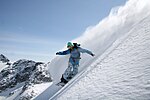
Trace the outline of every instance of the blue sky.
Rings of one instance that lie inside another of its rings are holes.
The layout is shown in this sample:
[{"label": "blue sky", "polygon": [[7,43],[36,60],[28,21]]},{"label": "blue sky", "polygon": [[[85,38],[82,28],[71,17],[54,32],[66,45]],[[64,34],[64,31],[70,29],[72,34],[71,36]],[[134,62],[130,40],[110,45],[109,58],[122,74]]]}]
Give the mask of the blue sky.
[{"label": "blue sky", "polygon": [[31,59],[37,61],[42,61],[46,62],[50,61],[57,51],[61,49],[65,46],[66,42],[70,41],[80,36],[85,31],[87,27],[95,25],[99,23],[104,17],[108,16],[110,11],[113,7],[122,5],[127,1],[125,0],[0,0],[0,53],[1,53],[7,56],[10,60],[14,61],[16,60],[25,58],[26,59]]}]

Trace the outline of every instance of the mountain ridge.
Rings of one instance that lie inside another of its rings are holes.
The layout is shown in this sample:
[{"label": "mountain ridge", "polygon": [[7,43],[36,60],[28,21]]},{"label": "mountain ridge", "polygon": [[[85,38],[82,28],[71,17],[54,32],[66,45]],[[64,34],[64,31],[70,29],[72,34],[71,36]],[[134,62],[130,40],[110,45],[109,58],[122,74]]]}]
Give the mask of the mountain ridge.
[{"label": "mountain ridge", "polygon": [[[45,83],[49,83],[49,85],[52,81],[51,75],[50,74],[47,70],[47,64],[45,64],[41,62],[36,62],[31,60],[21,59],[13,63],[8,63],[11,61],[1,53],[0,58],[1,63],[4,63],[6,67],[1,70],[0,75],[0,96],[2,96],[2,94],[6,94],[3,96],[7,96],[7,98],[9,98],[19,100],[30,99],[37,95],[36,91],[32,87]],[[32,88],[32,91],[27,93],[26,91],[28,91]],[[15,93],[18,92],[19,90],[19,94],[17,95]],[[13,97],[13,95],[15,95],[17,96]],[[11,98],[12,96],[13,98]],[[21,84],[23,85],[20,85]]]}]

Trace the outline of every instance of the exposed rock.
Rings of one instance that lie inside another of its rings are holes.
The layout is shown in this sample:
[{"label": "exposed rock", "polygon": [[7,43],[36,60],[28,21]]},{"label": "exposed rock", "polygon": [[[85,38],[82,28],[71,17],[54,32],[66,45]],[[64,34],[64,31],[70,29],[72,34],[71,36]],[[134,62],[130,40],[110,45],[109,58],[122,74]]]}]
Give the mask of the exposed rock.
[{"label": "exposed rock", "polygon": [[51,82],[52,80],[50,74],[46,69],[46,65],[44,63],[40,62],[34,62],[36,61],[21,59],[23,60],[19,60],[15,62],[11,65],[10,65],[6,68],[1,71],[0,76],[2,77],[0,81],[0,92],[1,92],[9,88],[13,88],[14,87],[19,83],[25,82],[25,83],[22,89],[22,92],[24,92],[28,86],[35,84],[39,84],[45,82]]},{"label": "exposed rock", "polygon": [[2,61],[4,63],[8,63],[9,65],[9,59],[2,54],[0,54],[0,61]]}]

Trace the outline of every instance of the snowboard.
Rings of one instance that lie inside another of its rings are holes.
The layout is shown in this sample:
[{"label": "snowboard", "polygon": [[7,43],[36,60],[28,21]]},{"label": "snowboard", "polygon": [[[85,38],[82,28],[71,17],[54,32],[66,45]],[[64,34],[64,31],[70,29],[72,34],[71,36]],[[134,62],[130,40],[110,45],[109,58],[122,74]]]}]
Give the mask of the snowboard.
[{"label": "snowboard", "polygon": [[66,83],[60,82],[55,85],[59,86],[63,86],[62,87],[66,85],[64,84]]}]

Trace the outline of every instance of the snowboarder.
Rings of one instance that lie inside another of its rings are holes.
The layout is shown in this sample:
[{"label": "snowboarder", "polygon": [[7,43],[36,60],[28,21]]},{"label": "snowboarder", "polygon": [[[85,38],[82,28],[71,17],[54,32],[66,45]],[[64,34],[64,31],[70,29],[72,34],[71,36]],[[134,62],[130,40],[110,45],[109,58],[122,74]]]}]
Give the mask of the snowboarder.
[{"label": "snowboarder", "polygon": [[68,62],[68,67],[65,71],[61,78],[61,82],[60,82],[56,85],[60,85],[63,86],[70,80],[78,73],[79,61],[81,59],[80,57],[80,53],[86,53],[92,56],[94,56],[94,55],[91,51],[84,49],[80,47],[80,44],[68,42],[67,45],[68,50],[63,51],[61,52],[57,52],[56,55],[65,55],[70,54],[69,63]]}]

